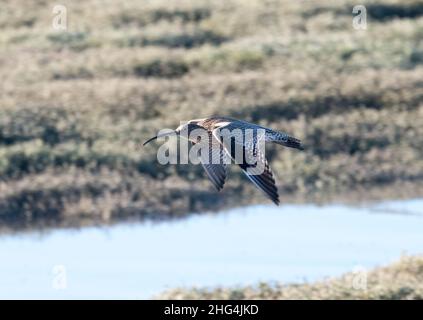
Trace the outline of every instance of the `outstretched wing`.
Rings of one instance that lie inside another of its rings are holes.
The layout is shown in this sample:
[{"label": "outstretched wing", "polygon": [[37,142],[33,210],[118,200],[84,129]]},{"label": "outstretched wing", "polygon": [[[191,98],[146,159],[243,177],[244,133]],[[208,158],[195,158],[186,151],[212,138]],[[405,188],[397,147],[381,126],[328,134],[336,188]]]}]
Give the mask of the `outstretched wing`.
[{"label": "outstretched wing", "polygon": [[219,141],[217,141],[211,132],[209,132],[208,153],[204,153],[200,155],[200,161],[208,177],[218,192],[223,188],[226,179],[227,167],[227,155]]},{"label": "outstretched wing", "polygon": [[[240,167],[246,175],[255,185],[257,187],[264,192],[266,196],[270,199],[277,205],[279,204],[279,196],[274,177],[267,160],[264,154],[264,150],[261,150],[260,146],[265,144],[265,136],[258,134],[248,139],[244,133],[242,138],[238,135],[230,139],[223,139],[222,144],[226,152]],[[220,139],[220,134],[217,129],[212,132],[216,139]]]},{"label": "outstretched wing", "polygon": [[[258,152],[256,157],[257,163],[253,164],[245,163],[239,164],[240,167],[249,179],[260,189],[265,193],[267,197],[273,201],[277,205],[279,205],[279,197],[278,192],[273,174],[270,168],[267,160],[264,155]],[[252,150],[246,149],[245,154],[252,152]]]},{"label": "outstretched wing", "polygon": [[[226,178],[226,166],[225,164],[203,163],[202,161],[202,165],[205,170],[206,173],[216,189],[219,191],[223,188]],[[219,152],[221,157],[224,153],[225,152]],[[214,151],[210,150],[212,154]]]}]

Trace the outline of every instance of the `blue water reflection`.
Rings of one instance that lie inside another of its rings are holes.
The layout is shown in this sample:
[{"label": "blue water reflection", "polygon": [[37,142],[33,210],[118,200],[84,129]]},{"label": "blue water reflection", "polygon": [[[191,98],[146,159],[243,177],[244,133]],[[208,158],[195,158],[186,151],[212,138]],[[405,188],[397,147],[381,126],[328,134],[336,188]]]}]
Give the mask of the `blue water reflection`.
[{"label": "blue water reflection", "polygon": [[263,281],[301,282],[305,280],[311,281],[329,276],[336,276],[359,267],[369,268],[397,260],[403,254],[423,254],[423,198],[406,201],[392,201],[366,207],[350,207],[334,205],[320,207],[312,205],[256,206],[231,210],[220,214],[200,215],[184,220],[158,224],[142,224],[122,225],[106,228],[86,228],[79,231],[60,230],[44,235],[4,236],[0,238],[0,298],[147,298],[168,288],[184,286],[230,286],[255,283]]}]

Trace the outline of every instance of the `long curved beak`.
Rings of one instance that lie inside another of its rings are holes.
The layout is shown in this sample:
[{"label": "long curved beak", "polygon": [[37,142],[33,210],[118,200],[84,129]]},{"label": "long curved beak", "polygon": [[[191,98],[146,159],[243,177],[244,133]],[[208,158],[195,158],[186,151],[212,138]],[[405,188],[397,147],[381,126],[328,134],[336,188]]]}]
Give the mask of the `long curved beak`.
[{"label": "long curved beak", "polygon": [[167,136],[174,134],[176,134],[176,131],[168,131],[170,132],[166,132],[153,137],[144,142],[143,145],[144,146],[150,142],[157,139],[158,138],[164,137]]}]

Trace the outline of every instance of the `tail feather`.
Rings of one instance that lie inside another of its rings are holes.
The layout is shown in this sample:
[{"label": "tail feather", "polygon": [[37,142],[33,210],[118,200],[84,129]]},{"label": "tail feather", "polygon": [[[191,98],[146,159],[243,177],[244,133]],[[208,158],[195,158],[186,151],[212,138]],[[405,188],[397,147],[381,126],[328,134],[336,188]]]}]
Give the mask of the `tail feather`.
[{"label": "tail feather", "polygon": [[304,150],[304,147],[300,140],[291,136],[288,135],[280,132],[270,131],[268,134],[268,141],[270,141],[284,146],[301,150]]}]

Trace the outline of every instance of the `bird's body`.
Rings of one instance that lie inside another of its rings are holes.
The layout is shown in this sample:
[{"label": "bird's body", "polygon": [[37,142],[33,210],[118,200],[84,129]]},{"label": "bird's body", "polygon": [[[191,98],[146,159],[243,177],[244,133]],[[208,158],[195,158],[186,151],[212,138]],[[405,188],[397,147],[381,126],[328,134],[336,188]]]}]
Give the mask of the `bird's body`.
[{"label": "bird's body", "polygon": [[[191,120],[177,128],[175,132],[181,135],[184,129],[188,134],[187,139],[194,144],[205,142],[208,153],[200,155],[200,161],[210,180],[218,191],[222,189],[226,179],[228,162],[234,161],[254,184],[266,194],[275,204],[279,205],[279,196],[274,178],[265,156],[264,151],[260,146],[264,146],[265,142],[273,142],[288,147],[303,150],[303,146],[299,140],[284,133],[251,123],[227,117],[216,116],[208,118]],[[197,135],[189,135],[196,130],[200,130],[205,132],[206,141],[202,141]],[[154,137],[143,144],[145,144],[158,137]],[[225,134],[229,134],[227,140]]]}]

